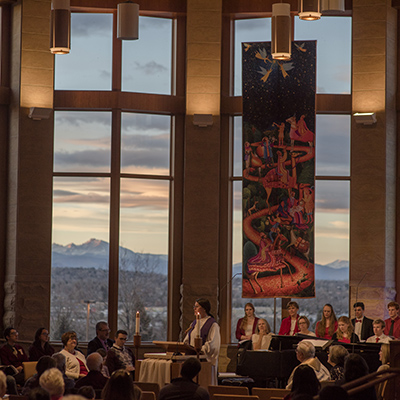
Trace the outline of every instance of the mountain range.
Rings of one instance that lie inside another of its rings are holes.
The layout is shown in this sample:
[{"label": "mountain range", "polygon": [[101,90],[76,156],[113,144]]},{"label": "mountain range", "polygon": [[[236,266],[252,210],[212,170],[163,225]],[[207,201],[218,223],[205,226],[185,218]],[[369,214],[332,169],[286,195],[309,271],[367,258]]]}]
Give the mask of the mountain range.
[{"label": "mountain range", "polygon": [[[72,243],[65,246],[53,243],[52,248],[52,266],[56,268],[59,267],[66,267],[77,268],[82,267],[87,268],[108,269],[109,243],[96,239],[91,239],[84,243],[79,245]],[[130,266],[139,265],[140,269],[144,271],[144,267],[150,267],[153,272],[167,275],[168,265],[168,256],[164,255],[145,253],[138,253],[124,247],[120,246],[119,251],[120,265]],[[316,280],[349,280],[349,260],[336,260],[325,265],[315,264],[315,274]],[[236,263],[233,267],[233,275],[242,272],[242,263]]]}]

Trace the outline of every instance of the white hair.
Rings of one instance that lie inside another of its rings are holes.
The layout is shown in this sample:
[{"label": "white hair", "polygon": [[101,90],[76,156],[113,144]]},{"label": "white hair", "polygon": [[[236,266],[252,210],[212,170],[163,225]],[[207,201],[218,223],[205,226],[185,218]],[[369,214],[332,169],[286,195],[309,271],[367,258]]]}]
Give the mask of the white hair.
[{"label": "white hair", "polygon": [[59,369],[55,368],[51,368],[43,372],[39,379],[39,383],[42,388],[48,391],[51,396],[56,395],[62,395],[64,392],[64,385],[65,387],[63,376]]},{"label": "white hair", "polygon": [[302,354],[305,359],[314,358],[315,356],[315,348],[313,344],[309,341],[307,340],[303,340],[297,344],[297,352]]}]

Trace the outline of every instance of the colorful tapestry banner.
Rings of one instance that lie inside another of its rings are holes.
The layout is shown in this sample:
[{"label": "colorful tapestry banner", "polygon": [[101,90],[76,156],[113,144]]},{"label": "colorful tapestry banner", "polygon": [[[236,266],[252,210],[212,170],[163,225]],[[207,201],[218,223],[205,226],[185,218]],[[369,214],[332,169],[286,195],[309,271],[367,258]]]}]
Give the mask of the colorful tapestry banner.
[{"label": "colorful tapestry banner", "polygon": [[270,42],[243,43],[243,160],[243,282],[242,297],[247,298],[272,297],[289,297],[306,298],[315,296],[314,271],[314,234],[315,108],[316,66],[316,41],[293,42],[292,60],[284,62],[271,59]]}]

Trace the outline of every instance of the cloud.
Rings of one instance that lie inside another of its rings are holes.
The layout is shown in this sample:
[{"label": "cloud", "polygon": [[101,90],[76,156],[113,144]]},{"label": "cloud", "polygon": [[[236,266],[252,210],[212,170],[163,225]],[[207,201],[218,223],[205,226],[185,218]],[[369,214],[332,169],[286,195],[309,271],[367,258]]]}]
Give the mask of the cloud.
[{"label": "cloud", "polygon": [[77,195],[77,192],[68,191],[64,190],[54,190],[53,192],[53,196],[55,197],[59,197],[64,196],[62,197],[69,196],[73,196]]},{"label": "cloud", "polygon": [[[247,32],[252,31],[261,31],[270,26],[270,19],[264,18],[258,18],[256,19],[239,20],[237,24],[237,28],[239,31],[243,31],[242,30]],[[259,40],[258,41],[262,40],[262,38]]]},{"label": "cloud", "polygon": [[141,194],[133,196],[131,192],[129,195],[125,194],[121,195],[120,203],[122,208],[143,208],[157,210],[164,209],[168,209],[169,205],[168,197],[160,196],[150,196]]},{"label": "cloud", "polygon": [[59,152],[55,153],[55,165],[69,165],[90,166],[94,166],[98,167],[103,166],[110,166],[110,151],[104,150],[95,150],[97,151],[85,150],[87,151],[65,152]]},{"label": "cloud", "polygon": [[168,151],[169,149],[170,137],[169,132],[168,134],[154,135],[151,136],[138,134],[130,135],[123,135],[122,140],[122,147],[123,151],[126,149],[141,149],[147,151],[161,150]]},{"label": "cloud", "polygon": [[56,198],[54,198],[54,203],[105,203],[109,203],[110,199],[108,194],[104,195],[101,195],[97,193],[91,192],[86,193],[88,194],[73,194],[75,195],[68,194],[65,196],[60,196]]},{"label": "cloud", "polygon": [[68,111],[56,111],[56,126],[61,125],[60,128],[61,130],[63,123],[67,126],[74,126],[72,127],[80,126],[83,124],[87,124],[94,123],[108,126],[111,127],[111,112],[104,112]]},{"label": "cloud", "polygon": [[86,37],[98,35],[104,35],[109,36],[112,29],[112,14],[106,14],[76,13],[72,13],[71,20],[71,31],[74,37]]},{"label": "cloud", "polygon": [[135,61],[135,65],[134,69],[138,71],[144,72],[145,75],[153,75],[168,71],[168,68],[167,68],[161,64],[159,64],[154,61],[147,62],[146,64],[140,64],[139,62]]},{"label": "cloud", "polygon": [[142,31],[150,30],[148,31],[154,32],[154,29],[167,29],[167,28],[171,29],[172,21],[170,18],[145,17],[140,17],[139,26],[139,30],[140,28],[139,35],[140,35],[140,31],[144,30]]},{"label": "cloud", "polygon": [[[131,131],[136,131],[140,132],[154,130],[158,130],[164,132],[164,135],[169,135],[170,129],[170,117],[162,115],[140,114],[126,113],[122,113],[122,133],[128,133]],[[139,138],[139,133],[134,136]],[[160,139],[161,135],[157,137]]]}]

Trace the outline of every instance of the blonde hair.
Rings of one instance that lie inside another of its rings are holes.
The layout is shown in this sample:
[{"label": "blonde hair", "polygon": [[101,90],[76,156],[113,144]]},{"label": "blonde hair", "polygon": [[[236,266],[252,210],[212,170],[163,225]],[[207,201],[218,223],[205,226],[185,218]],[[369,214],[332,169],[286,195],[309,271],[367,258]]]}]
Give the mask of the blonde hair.
[{"label": "blonde hair", "polygon": [[[334,312],[333,307],[332,305],[327,303],[323,306],[325,307],[329,307],[331,310],[331,315],[329,319],[330,322],[329,327],[328,333],[331,337],[335,331],[335,323],[337,320],[336,316]],[[317,336],[321,337],[325,337],[326,323],[327,321],[325,317],[323,311],[322,313],[322,317],[320,323],[318,324],[317,331]]]},{"label": "blonde hair", "polygon": [[259,334],[259,330],[258,325],[260,321],[264,321],[266,323],[266,327],[267,333],[270,333],[271,331],[271,329],[269,324],[267,320],[262,318],[259,318],[258,322],[257,323],[256,333]]},{"label": "blonde hair", "polygon": [[39,383],[42,388],[48,391],[51,396],[56,395],[62,395],[64,392],[64,385],[65,387],[63,376],[61,372],[56,368],[51,368],[43,372],[39,379]]},{"label": "blonde hair", "polygon": [[[347,332],[346,332],[348,340],[349,339],[351,339],[351,336],[354,331],[354,328],[352,324],[350,319],[346,316],[340,316],[337,323],[342,322],[348,325]],[[340,329],[339,326],[336,332],[337,339],[342,339],[343,337],[343,333]]]},{"label": "blonde hair", "polygon": [[[242,320],[240,327],[241,329],[245,329],[247,326],[248,322],[248,318],[246,312],[245,313],[245,315]],[[255,308],[253,304],[251,303],[246,303],[244,307],[244,310],[246,310],[247,307],[251,307],[252,308],[254,317],[255,317]]]}]

